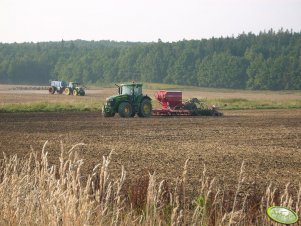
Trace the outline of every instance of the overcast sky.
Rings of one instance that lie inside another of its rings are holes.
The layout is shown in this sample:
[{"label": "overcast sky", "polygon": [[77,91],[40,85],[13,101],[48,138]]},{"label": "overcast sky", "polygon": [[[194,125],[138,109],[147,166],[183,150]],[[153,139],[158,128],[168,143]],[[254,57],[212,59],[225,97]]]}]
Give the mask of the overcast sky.
[{"label": "overcast sky", "polygon": [[145,41],[150,42],[160,39],[165,42],[216,37],[236,36],[244,32],[252,32],[256,34],[260,31],[272,29],[277,30],[281,28],[292,29],[297,32],[301,31],[301,0],[83,0],[0,0],[0,42],[30,42],[70,40],[80,39],[85,40]]}]

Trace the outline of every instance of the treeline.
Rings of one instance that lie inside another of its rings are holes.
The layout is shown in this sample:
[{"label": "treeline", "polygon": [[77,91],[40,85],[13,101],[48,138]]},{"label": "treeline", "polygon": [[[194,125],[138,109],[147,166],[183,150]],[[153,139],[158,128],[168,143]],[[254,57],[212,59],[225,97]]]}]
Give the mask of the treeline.
[{"label": "treeline", "polygon": [[158,42],[148,43],[115,42],[111,41],[84,41],[80,40],[55,42],[11,44],[0,43],[0,83],[37,84],[48,84],[49,80],[56,79],[80,82],[84,84],[108,84],[113,82],[130,81],[152,82],[191,85],[205,87],[245,89],[296,90],[301,89],[301,33],[285,30],[274,31],[270,30],[256,35],[251,33],[238,35],[238,37],[212,38],[208,40],[186,40],[169,43],[162,42],[159,38]]}]

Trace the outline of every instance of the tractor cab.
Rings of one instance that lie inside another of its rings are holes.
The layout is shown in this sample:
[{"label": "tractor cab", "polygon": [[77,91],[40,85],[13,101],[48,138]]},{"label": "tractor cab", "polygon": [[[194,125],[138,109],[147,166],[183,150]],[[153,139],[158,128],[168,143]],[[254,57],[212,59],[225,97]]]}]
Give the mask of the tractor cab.
[{"label": "tractor cab", "polygon": [[79,87],[79,83],[75,82],[69,82],[69,87],[73,89],[76,89],[74,88]]},{"label": "tractor cab", "polygon": [[129,84],[125,84],[117,85],[115,86],[118,86],[118,94],[121,95],[133,95],[135,96],[142,95],[142,84],[130,83]]}]

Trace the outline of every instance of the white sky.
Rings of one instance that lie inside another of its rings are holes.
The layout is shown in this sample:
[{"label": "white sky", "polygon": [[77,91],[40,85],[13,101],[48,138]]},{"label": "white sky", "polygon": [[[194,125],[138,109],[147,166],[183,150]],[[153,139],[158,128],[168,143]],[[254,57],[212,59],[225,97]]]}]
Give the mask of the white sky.
[{"label": "white sky", "polygon": [[301,0],[83,0],[0,0],[0,42],[29,42],[71,40],[79,39],[88,40],[144,41],[156,41],[160,38],[165,42],[216,37],[237,35],[243,32],[251,32],[255,33],[272,28],[276,31],[282,27],[286,29],[292,29],[297,32],[301,31]]}]

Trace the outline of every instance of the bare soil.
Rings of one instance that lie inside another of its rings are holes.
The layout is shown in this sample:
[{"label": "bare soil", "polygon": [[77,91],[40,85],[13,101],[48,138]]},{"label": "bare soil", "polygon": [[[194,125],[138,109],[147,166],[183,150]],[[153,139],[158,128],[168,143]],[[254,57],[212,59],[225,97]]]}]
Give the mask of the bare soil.
[{"label": "bare soil", "polygon": [[225,190],[232,191],[236,189],[238,176],[242,162],[245,162],[245,191],[249,193],[262,193],[271,182],[282,190],[289,181],[294,188],[301,182],[301,110],[246,110],[242,111],[226,111],[224,117],[170,117],[134,118],[126,119],[118,117],[110,118],[103,118],[99,112],[63,113],[0,113],[0,152],[4,152],[9,155],[17,154],[24,157],[33,149],[39,152],[47,139],[49,142],[46,148],[52,164],[57,164],[62,142],[66,150],[70,149],[74,144],[81,143],[87,144],[76,148],[84,161],[84,174],[88,173],[95,165],[102,162],[102,156],[114,151],[111,169],[112,176],[118,176],[121,170],[121,166],[124,165],[129,179],[138,178],[155,172],[160,179],[166,179],[173,182],[175,178],[181,175],[186,159],[190,159],[188,166],[188,180],[190,191],[195,196],[198,192],[199,184],[198,180],[202,175],[205,165],[207,169],[207,175],[211,178],[216,178],[218,185]]},{"label": "bare soil", "polygon": [[[52,164],[57,164],[62,142],[66,151],[76,144],[81,142],[86,145],[75,148],[84,160],[84,174],[89,173],[95,165],[102,162],[102,156],[114,152],[110,171],[113,177],[119,176],[123,164],[127,172],[127,179],[137,179],[155,172],[159,179],[165,179],[172,182],[182,174],[185,161],[190,158],[188,166],[188,182],[191,195],[197,195],[199,191],[199,179],[202,175],[205,167],[207,168],[206,176],[216,179],[217,184],[225,191],[232,192],[236,189],[238,176],[242,162],[245,162],[245,173],[244,192],[259,198],[270,182],[282,190],[289,181],[292,187],[297,187],[301,180],[301,109],[294,110],[260,110],[224,111],[225,117],[170,117],[134,118],[126,119],[118,117],[110,118],[105,118],[98,112],[64,113],[0,113],[0,152],[4,152],[9,155],[17,154],[24,157],[33,150],[40,152],[45,141],[49,141],[46,149]],[[11,104],[41,102],[70,104],[80,101],[98,103],[104,102],[105,98],[115,93],[116,88],[88,89],[85,97],[79,97],[60,95],[49,95],[47,90],[30,89],[24,89],[24,86],[0,85],[0,105]],[[249,91],[205,90],[183,91],[184,100],[191,97],[204,98],[237,98],[275,100],[284,100],[297,99],[301,97],[301,92],[272,92],[268,91],[254,92]],[[144,91],[152,97],[155,90]]]}]

